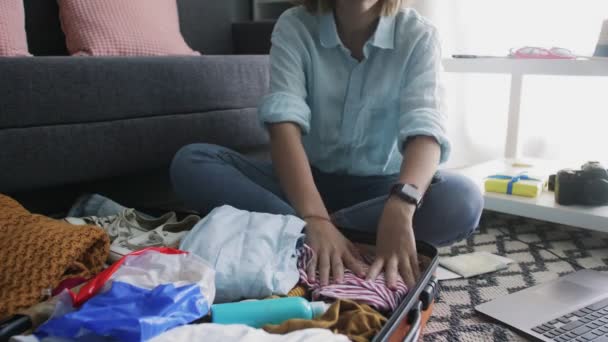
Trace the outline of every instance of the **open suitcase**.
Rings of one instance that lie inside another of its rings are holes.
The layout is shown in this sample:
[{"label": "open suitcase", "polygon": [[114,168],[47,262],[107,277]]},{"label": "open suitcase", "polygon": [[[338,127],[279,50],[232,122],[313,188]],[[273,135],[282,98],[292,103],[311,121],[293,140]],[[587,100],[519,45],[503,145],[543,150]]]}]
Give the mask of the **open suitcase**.
[{"label": "open suitcase", "polygon": [[372,342],[394,342],[399,341],[410,342],[417,341],[420,337],[432,312],[432,306],[438,290],[438,286],[437,280],[434,274],[438,264],[438,257],[436,248],[424,243],[417,243],[418,255],[430,258],[430,263],[426,264],[426,269],[421,273],[421,277],[415,288],[411,289],[407,296],[395,311],[381,331],[375,337]]},{"label": "open suitcase", "polygon": [[[419,260],[423,266],[420,279],[414,288],[410,290],[407,296],[389,318],[386,324],[380,332],[373,338],[372,342],[395,342],[399,341],[408,342],[418,341],[432,313],[434,300],[438,292],[438,282],[435,275],[439,260],[437,248],[425,242],[417,241],[417,249]],[[353,242],[372,245],[375,240],[375,236],[364,235],[350,231],[342,231]]]},{"label": "open suitcase", "polygon": [[[438,290],[437,281],[434,274],[438,264],[438,252],[436,248],[423,242],[417,242],[418,254],[424,268],[419,281],[414,288],[410,290],[407,296],[394,312],[380,332],[373,338],[372,342],[392,342],[399,341],[412,342],[418,340],[432,312],[432,305],[436,294]],[[0,323],[0,342],[8,341],[11,336],[19,335],[30,329],[33,324],[37,325],[43,323],[37,320],[23,315],[17,315]],[[346,232],[344,233],[355,242],[366,243],[372,242],[375,237],[355,236]]]}]

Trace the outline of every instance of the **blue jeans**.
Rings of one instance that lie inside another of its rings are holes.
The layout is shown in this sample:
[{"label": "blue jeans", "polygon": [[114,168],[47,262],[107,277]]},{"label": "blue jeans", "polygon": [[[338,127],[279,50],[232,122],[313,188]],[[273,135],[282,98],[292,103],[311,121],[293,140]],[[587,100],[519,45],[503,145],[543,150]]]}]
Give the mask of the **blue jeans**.
[{"label": "blue jeans", "polygon": [[[216,207],[226,204],[248,211],[297,215],[281,189],[271,163],[266,161],[253,160],[227,148],[208,144],[194,144],[183,147],[176,155],[171,166],[171,179],[176,195],[190,207],[202,213],[206,213]],[[477,228],[483,207],[483,198],[477,186],[467,178],[449,172],[439,171],[436,175],[423,200],[423,205],[415,214],[413,223],[416,239],[439,246],[449,244],[467,237]],[[374,234],[391,186],[397,181],[399,175],[377,176],[354,176],[339,174],[328,174],[314,168],[312,170],[315,183],[336,226],[347,231]]]}]

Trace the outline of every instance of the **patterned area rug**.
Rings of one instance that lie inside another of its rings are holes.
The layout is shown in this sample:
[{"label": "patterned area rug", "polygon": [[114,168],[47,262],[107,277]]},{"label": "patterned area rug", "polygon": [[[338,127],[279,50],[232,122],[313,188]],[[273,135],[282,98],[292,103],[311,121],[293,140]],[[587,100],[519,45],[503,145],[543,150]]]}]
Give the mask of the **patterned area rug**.
[{"label": "patterned area rug", "polygon": [[[600,271],[608,271],[608,234],[599,233],[538,221],[489,212],[485,212],[478,232],[465,241],[439,251],[441,256],[452,256],[479,251],[485,251],[508,257],[516,261],[508,269],[468,279],[441,281],[440,293],[431,319],[425,332],[424,341],[528,341],[525,337],[515,332],[504,325],[492,321],[475,312],[474,307],[495,298],[545,282],[575,271],[577,264],[583,267]],[[545,248],[576,264],[574,265],[541,248]]]}]

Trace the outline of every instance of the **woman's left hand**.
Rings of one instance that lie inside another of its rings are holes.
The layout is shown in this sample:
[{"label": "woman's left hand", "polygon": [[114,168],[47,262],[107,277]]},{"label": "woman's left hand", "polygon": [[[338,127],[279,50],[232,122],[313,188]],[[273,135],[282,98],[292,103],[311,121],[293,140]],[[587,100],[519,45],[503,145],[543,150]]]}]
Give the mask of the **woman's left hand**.
[{"label": "woman's left hand", "polygon": [[412,224],[415,207],[391,196],[387,201],[379,223],[376,247],[376,258],[369,270],[367,280],[374,280],[384,270],[388,288],[396,289],[397,282],[400,276],[410,289],[414,286],[420,275],[418,263],[415,238]]}]

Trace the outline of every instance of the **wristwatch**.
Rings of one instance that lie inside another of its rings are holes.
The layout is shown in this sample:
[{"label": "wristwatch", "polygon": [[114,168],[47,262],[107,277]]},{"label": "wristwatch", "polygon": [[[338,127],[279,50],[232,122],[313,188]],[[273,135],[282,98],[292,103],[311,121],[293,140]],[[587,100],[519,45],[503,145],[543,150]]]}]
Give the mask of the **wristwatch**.
[{"label": "wristwatch", "polygon": [[417,209],[422,203],[422,198],[423,196],[415,185],[411,184],[407,184],[397,183],[391,189],[391,195],[395,195],[400,199],[408,203],[414,205]]}]

